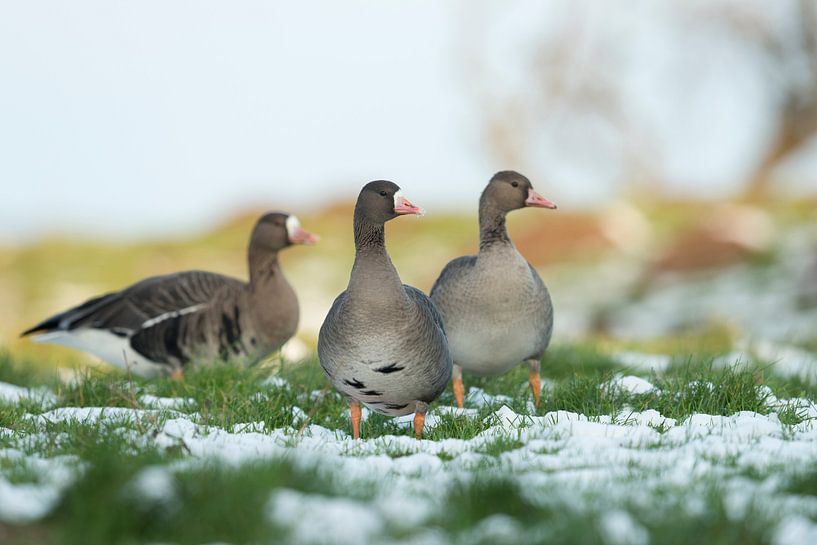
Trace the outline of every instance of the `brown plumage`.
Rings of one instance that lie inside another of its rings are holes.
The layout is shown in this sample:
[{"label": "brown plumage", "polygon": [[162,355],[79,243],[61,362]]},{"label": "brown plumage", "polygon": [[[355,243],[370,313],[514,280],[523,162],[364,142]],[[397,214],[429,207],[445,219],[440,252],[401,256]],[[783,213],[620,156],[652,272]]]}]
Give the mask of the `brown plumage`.
[{"label": "brown plumage", "polygon": [[248,364],[255,363],[277,349],[295,333],[299,317],[298,301],[279,264],[278,251],[291,245],[314,242],[317,238],[303,230],[295,216],[277,212],[264,215],[255,225],[248,249],[249,282],[205,271],[190,271],[148,278],[117,292],[102,295],[52,317],[25,331],[22,335],[37,334],[36,341],[61,344],[89,352],[110,363],[144,376],[177,372],[188,365],[230,360]]}]

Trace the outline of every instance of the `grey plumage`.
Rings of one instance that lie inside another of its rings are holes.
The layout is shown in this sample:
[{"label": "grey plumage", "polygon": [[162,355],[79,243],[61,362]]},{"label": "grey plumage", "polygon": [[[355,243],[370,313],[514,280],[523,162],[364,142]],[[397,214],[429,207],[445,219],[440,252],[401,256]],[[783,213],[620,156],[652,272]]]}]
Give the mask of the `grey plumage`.
[{"label": "grey plumage", "polygon": [[553,309],[549,293],[539,275],[517,250],[508,236],[505,224],[506,212],[527,206],[556,207],[533,191],[529,180],[517,172],[505,171],[494,176],[479,199],[480,245],[478,255],[458,257],[447,264],[431,289],[431,297],[443,317],[454,363],[456,380],[461,369],[480,375],[500,374],[523,361],[528,361],[533,371],[549,343],[553,324]]},{"label": "grey plumage", "polygon": [[295,242],[312,242],[314,238],[300,228],[296,217],[281,213],[272,213],[264,216],[256,223],[249,247],[250,283],[206,271],[188,271],[145,279],[120,291],[97,297],[46,320],[22,334],[40,334],[35,340],[63,344],[93,353],[113,364],[147,376],[179,370],[188,365],[219,360],[253,364],[277,349],[296,332],[299,315],[297,297],[284,276],[277,259],[278,251]]},{"label": "grey plumage", "polygon": [[442,392],[450,378],[452,365],[441,317],[431,300],[418,289],[402,284],[384,246],[384,223],[397,215],[392,207],[400,188],[390,182],[381,181],[367,184],[361,192],[356,206],[354,220],[356,255],[347,289],[336,298],[320,330],[318,348],[321,365],[334,387],[355,402],[362,402],[378,413],[390,415],[402,415],[417,411],[424,414],[426,406]]},{"label": "grey plumage", "polygon": [[800,307],[804,309],[817,307],[817,246],[810,256],[808,264],[800,276],[797,289],[798,303]]}]

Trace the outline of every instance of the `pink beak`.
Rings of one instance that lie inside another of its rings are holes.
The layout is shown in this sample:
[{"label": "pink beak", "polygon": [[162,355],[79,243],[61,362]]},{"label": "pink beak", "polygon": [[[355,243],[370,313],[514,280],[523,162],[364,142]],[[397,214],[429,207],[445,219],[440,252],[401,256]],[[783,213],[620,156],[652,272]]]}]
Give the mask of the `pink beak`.
[{"label": "pink beak", "polygon": [[557,205],[551,201],[545,198],[541,195],[532,189],[529,189],[528,196],[524,204],[529,207],[534,207],[552,209],[556,209]]},{"label": "pink beak", "polygon": [[400,215],[421,215],[424,213],[423,209],[412,204],[409,200],[402,196],[398,196],[395,202],[394,213]]},{"label": "pink beak", "polygon": [[312,233],[310,233],[299,227],[295,227],[294,231],[289,237],[289,242],[293,244],[301,244],[310,245],[314,244],[319,241],[320,237]]}]

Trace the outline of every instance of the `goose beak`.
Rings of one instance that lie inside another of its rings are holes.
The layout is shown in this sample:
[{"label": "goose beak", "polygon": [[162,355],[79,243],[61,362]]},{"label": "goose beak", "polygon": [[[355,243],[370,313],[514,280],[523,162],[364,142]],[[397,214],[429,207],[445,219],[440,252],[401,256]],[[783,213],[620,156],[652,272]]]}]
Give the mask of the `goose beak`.
[{"label": "goose beak", "polygon": [[288,236],[290,243],[294,244],[298,244],[311,245],[316,243],[321,239],[318,235],[308,232],[303,229],[297,226]]},{"label": "goose beak", "polygon": [[320,238],[316,235],[308,232],[301,228],[299,219],[294,215],[290,215],[286,221],[286,225],[288,240],[291,244],[303,244],[308,245],[315,244]]},{"label": "goose beak", "polygon": [[395,194],[394,203],[394,213],[400,215],[422,215],[425,211],[421,208],[416,206],[398,192]]},{"label": "goose beak", "polygon": [[524,204],[528,207],[532,207],[552,209],[556,209],[557,205],[551,201],[545,198],[541,195],[532,189],[529,189],[528,196]]}]

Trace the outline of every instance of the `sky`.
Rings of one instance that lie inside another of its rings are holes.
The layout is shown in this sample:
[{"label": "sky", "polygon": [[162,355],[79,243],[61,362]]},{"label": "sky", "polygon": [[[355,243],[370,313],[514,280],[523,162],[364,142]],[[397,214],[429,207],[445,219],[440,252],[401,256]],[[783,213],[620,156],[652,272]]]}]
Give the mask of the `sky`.
[{"label": "sky", "polygon": [[417,201],[430,204],[452,201],[471,182],[469,205],[493,169],[473,148],[479,145],[468,132],[468,112],[459,96],[458,80],[449,74],[451,52],[446,33],[446,5],[432,1],[415,2],[422,10],[394,2],[330,2],[277,3],[259,2],[110,2],[106,0],[71,3],[19,2],[4,4],[0,18],[0,112],[4,121],[0,124],[0,228],[7,237],[27,236],[59,229],[77,232],[157,233],[203,227],[244,207],[264,206],[310,208],[340,197],[353,197],[364,183],[374,178],[394,179]]},{"label": "sky", "polygon": [[[628,177],[627,160],[636,149],[674,186],[721,197],[734,189],[759,160],[775,129],[776,93],[755,51],[716,25],[689,27],[678,8],[695,2],[634,2],[625,10],[592,2],[459,0],[398,2],[308,0],[304,2],[139,1],[0,2],[0,243],[27,240],[55,232],[105,237],[160,235],[206,229],[242,210],[264,207],[308,211],[340,198],[351,199],[366,181],[383,177],[398,182],[406,194],[429,210],[472,209],[483,185],[494,171],[506,168],[524,169],[539,191],[561,204],[598,203],[613,199]],[[563,35],[577,36],[563,65],[570,93],[539,106],[534,66],[541,44],[557,44]],[[624,114],[640,132],[635,139],[576,98],[600,74],[623,100]],[[508,116],[508,138],[516,138],[520,160],[498,153],[487,142],[484,117],[509,106],[526,112],[518,120]]]}]

